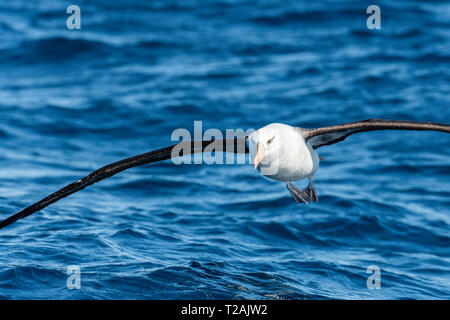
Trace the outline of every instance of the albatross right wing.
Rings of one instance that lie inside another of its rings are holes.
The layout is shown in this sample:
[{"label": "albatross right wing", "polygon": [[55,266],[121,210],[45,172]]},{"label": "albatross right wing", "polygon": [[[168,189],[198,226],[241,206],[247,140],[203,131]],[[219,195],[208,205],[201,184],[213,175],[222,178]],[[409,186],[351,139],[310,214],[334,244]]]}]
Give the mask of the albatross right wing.
[{"label": "albatross right wing", "polygon": [[450,125],[428,122],[401,121],[397,120],[373,119],[366,120],[325,127],[313,129],[300,129],[302,134],[305,139],[305,142],[309,142],[314,149],[327,145],[331,145],[344,140],[350,135],[355,133],[379,130],[408,130],[431,131],[437,131],[450,133]]},{"label": "albatross right wing", "polygon": [[248,149],[246,146],[246,137],[241,138],[227,139],[222,140],[202,141],[183,142],[167,147],[132,157],[121,160],[105,166],[78,180],[64,187],[52,194],[15,214],[0,222],[0,229],[1,229],[44,208],[57,201],[83,189],[88,186],[112,176],[127,169],[138,166],[169,159],[172,157],[172,152],[175,151],[177,156],[183,156],[209,150],[237,153],[248,153]]}]

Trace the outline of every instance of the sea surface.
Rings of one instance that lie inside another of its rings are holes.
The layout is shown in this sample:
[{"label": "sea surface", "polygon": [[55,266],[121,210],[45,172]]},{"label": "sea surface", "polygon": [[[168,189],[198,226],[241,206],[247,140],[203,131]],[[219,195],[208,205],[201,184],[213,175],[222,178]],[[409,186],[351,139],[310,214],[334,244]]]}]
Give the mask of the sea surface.
[{"label": "sea surface", "polygon": [[[275,121],[310,128],[372,118],[386,118],[450,123],[450,5],[448,1],[377,1],[381,11],[381,29],[368,30],[366,8],[373,3],[365,1],[143,0],[112,1],[0,0],[0,216],[1,220],[104,165],[120,159],[170,145],[172,132],[179,128],[193,129],[194,121],[202,121],[203,129],[258,128]],[[283,184],[260,176],[251,165],[176,165],[168,161],[131,169],[60,201],[0,231],[0,299],[450,299],[450,136],[439,132],[376,132],[354,135],[342,143],[318,149],[323,159],[314,180],[320,203],[298,206]],[[67,5],[76,4],[81,8],[81,30],[66,28]],[[379,270],[380,289],[368,289],[377,275],[370,270]]]}]

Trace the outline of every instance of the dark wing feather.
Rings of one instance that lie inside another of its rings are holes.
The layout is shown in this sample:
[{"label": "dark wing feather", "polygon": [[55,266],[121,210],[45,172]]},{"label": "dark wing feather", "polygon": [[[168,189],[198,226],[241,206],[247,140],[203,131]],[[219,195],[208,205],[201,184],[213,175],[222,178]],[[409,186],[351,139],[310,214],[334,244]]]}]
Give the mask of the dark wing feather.
[{"label": "dark wing feather", "polygon": [[70,184],[41,200],[0,222],[0,229],[5,227],[42,209],[57,201],[83,189],[88,186],[112,176],[120,172],[130,168],[169,159],[175,147],[179,147],[178,150],[180,150],[179,156],[183,156],[204,151],[207,146],[214,142],[214,146],[218,146],[214,151],[223,151],[237,153],[249,153],[245,143],[246,137],[222,140],[182,142],[174,145],[125,159],[119,161],[105,166],[97,170],[75,182]]},{"label": "dark wing feather", "polygon": [[342,141],[352,134],[360,132],[364,132],[378,130],[401,130],[438,131],[450,133],[450,125],[436,123],[392,120],[376,119],[369,119],[367,120],[354,122],[338,125],[313,129],[301,129],[306,142],[309,142],[314,149],[327,145],[330,145]]}]

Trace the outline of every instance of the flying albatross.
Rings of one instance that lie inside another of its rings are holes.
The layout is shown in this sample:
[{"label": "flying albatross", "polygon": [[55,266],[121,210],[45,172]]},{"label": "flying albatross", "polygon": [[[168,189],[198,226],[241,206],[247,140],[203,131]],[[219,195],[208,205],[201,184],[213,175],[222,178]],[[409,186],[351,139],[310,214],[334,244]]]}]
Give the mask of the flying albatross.
[{"label": "flying albatross", "polygon": [[[0,229],[5,227],[42,209],[57,201],[98,182],[130,168],[169,159],[174,155],[173,151],[178,150],[177,156],[183,156],[196,153],[212,151],[212,143],[216,146],[216,150],[235,153],[249,153],[255,168],[262,174],[269,178],[284,182],[295,200],[300,204],[310,201],[317,202],[318,198],[313,183],[313,177],[319,165],[320,158],[316,151],[320,147],[337,143],[344,140],[350,135],[355,133],[379,130],[409,130],[450,132],[450,125],[437,123],[376,119],[366,120],[319,128],[311,129],[300,128],[278,123],[273,123],[253,132],[246,137],[218,140],[183,142],[167,147],[118,161],[103,167],[61,189],[15,214],[0,222]],[[309,178],[309,185],[304,191],[297,187],[291,182]]]}]

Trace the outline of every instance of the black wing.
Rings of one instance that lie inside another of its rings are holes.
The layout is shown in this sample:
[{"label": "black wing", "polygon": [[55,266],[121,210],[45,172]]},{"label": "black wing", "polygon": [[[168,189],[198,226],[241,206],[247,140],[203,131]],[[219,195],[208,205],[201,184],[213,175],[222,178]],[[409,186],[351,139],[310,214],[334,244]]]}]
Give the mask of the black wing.
[{"label": "black wing", "polygon": [[112,176],[120,172],[130,168],[169,159],[172,157],[172,151],[177,151],[176,156],[182,156],[205,151],[205,148],[213,149],[217,152],[222,151],[236,153],[248,153],[248,149],[245,142],[246,138],[238,138],[222,140],[184,142],[132,157],[124,159],[114,163],[105,166],[97,170],[75,182],[70,184],[41,200],[0,222],[0,229],[1,229],[44,208],[57,201],[85,188],[86,187]]},{"label": "black wing", "polygon": [[354,122],[338,125],[313,129],[301,129],[306,142],[309,142],[314,149],[327,145],[330,145],[342,141],[352,134],[360,132],[364,132],[378,130],[401,130],[438,131],[450,133],[450,125],[436,123],[392,120],[376,119],[369,119],[367,120]]}]

